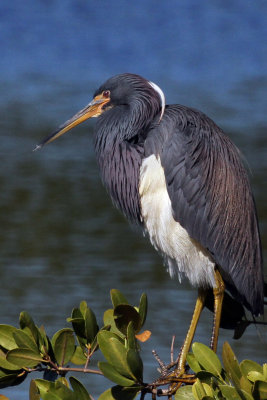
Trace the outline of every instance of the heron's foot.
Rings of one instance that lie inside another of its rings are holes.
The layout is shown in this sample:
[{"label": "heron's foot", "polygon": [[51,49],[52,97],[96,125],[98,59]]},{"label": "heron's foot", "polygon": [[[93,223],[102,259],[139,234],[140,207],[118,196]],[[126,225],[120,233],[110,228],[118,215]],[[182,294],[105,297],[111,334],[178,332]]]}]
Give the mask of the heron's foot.
[{"label": "heron's foot", "polygon": [[[172,361],[170,364],[165,364],[159,357],[157,353],[154,350],[153,353],[159,365],[158,372],[159,370],[160,375],[158,379],[154,381],[152,385],[158,396],[170,396],[176,393],[176,392],[182,384],[188,384],[192,385],[196,380],[195,374],[188,374],[189,366],[185,365],[183,367],[179,361],[179,357],[176,361]],[[165,389],[158,388],[161,386],[169,386]]]},{"label": "heron's foot", "polygon": [[[176,393],[179,388],[184,384],[189,385],[193,385],[196,380],[195,374],[188,374],[189,367],[185,367],[187,368],[183,371],[177,368],[173,370],[163,374],[153,383],[154,391],[158,396],[168,396],[169,398]],[[168,386],[165,388],[159,388],[163,386]],[[170,366],[165,366],[168,368]],[[170,368],[172,368],[171,364]]]},{"label": "heron's foot", "polygon": [[173,365],[173,363],[170,364],[165,366],[165,367],[161,372],[161,374],[157,381],[163,381],[163,380],[169,383],[178,382],[184,383],[187,384],[192,384],[194,383],[196,379],[195,374],[190,374],[189,371],[189,366],[186,365],[184,368],[180,368],[176,366],[178,365]]}]

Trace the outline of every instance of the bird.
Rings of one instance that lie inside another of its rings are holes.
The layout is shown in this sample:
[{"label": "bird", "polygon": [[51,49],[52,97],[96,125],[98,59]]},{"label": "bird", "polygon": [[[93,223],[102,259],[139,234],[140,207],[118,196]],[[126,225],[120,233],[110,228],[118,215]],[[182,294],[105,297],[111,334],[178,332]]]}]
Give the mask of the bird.
[{"label": "bird", "polygon": [[[158,85],[136,74],[124,73],[110,78],[96,90],[91,102],[36,146],[36,151],[89,118],[97,117],[94,140],[95,153],[102,181],[114,204],[132,224],[138,225],[149,238],[156,251],[162,256],[171,277],[187,278],[192,285],[198,289],[198,296],[190,325],[179,355],[174,375],[182,380],[186,375],[186,357],[190,349],[201,313],[207,301],[213,293],[213,320],[210,346],[216,353],[224,300],[229,295],[240,306],[239,311],[243,316],[243,306],[256,317],[264,313],[264,286],[262,252],[256,207],[247,172],[238,149],[218,125],[201,111],[178,104],[166,104],[164,93]],[[227,326],[227,313],[223,317]]]}]

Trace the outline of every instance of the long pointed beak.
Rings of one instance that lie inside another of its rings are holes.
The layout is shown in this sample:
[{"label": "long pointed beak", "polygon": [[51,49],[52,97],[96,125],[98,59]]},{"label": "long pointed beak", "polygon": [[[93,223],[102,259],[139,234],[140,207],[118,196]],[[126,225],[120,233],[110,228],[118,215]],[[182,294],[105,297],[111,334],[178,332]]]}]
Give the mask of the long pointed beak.
[{"label": "long pointed beak", "polygon": [[62,125],[54,132],[48,136],[35,147],[34,151],[41,149],[44,145],[49,143],[53,141],[62,135],[76,126],[90,118],[94,117],[98,117],[103,111],[102,106],[111,100],[108,98],[104,98],[100,95],[94,98],[92,102],[89,103],[86,107],[81,110],[68,120]]}]

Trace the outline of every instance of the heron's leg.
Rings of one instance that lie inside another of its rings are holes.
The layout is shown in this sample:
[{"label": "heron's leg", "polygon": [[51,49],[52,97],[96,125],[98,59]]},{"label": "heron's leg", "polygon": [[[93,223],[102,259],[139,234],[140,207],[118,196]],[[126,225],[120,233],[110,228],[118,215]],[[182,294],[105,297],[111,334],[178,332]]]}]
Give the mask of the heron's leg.
[{"label": "heron's leg", "polygon": [[204,289],[199,289],[198,292],[198,297],[196,302],[195,307],[191,321],[184,343],[180,351],[176,372],[179,374],[183,374],[185,371],[186,358],[191,346],[194,336],[199,319],[202,311],[203,310],[206,297],[207,293]]},{"label": "heron's leg", "polygon": [[[172,382],[168,389],[164,390],[161,390],[161,395],[174,395],[182,383],[193,384],[196,378],[194,375],[186,373],[186,358],[191,346],[199,319],[204,306],[207,293],[206,289],[199,289],[198,296],[189,329],[179,355],[176,369],[165,378],[167,383],[167,379]],[[210,346],[214,352],[216,352],[218,339],[221,315],[223,299],[225,287],[224,282],[218,270],[216,268],[214,272],[215,276],[215,286],[213,290],[214,296],[214,313],[213,326]]]},{"label": "heron's leg", "polygon": [[218,341],[219,331],[221,316],[223,300],[224,296],[225,286],[224,282],[218,269],[215,269],[215,279],[216,285],[213,290],[214,298],[214,307],[213,326],[211,340],[210,345],[211,349],[215,352],[217,351],[217,345]]},{"label": "heron's leg", "polygon": [[[180,352],[176,372],[183,373],[185,369],[186,358],[191,346],[199,319],[204,306],[207,293],[205,289],[199,289],[198,296],[195,307],[190,326],[188,331],[183,345]],[[220,323],[222,308],[225,286],[224,282],[218,269],[215,269],[214,273],[215,277],[215,283],[216,285],[213,290],[214,296],[214,310],[213,325],[210,346],[213,351],[216,352],[218,340]]]},{"label": "heron's leg", "polygon": [[189,328],[178,358],[175,369],[169,374],[156,382],[156,383],[160,382],[164,384],[170,382],[169,388],[160,391],[161,395],[166,395],[170,396],[176,393],[178,389],[183,383],[192,384],[195,382],[195,376],[191,374],[186,374],[186,358],[191,346],[195,333],[198,322],[202,311],[204,307],[207,291],[203,289],[198,289],[198,297],[196,301],[195,307]]}]

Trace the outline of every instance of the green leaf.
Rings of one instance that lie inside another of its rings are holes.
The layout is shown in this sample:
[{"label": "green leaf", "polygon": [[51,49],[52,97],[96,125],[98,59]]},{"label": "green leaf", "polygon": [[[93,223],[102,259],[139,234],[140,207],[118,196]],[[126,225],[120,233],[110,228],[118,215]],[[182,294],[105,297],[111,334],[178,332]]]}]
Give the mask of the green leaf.
[{"label": "green leaf", "polygon": [[253,400],[254,398],[251,394],[244,390],[239,389],[229,385],[219,385],[219,388],[221,392],[225,399],[242,400]]},{"label": "green leaf", "polygon": [[141,296],[139,305],[139,309],[138,311],[140,316],[141,322],[140,320],[141,326],[141,327],[143,326],[146,320],[147,310],[148,307],[147,296],[144,292]]},{"label": "green leaf", "polygon": [[240,395],[242,399],[243,400],[254,400],[254,398],[251,393],[252,392],[248,392],[244,390],[237,389],[237,390]]},{"label": "green leaf", "polygon": [[222,370],[222,366],[220,361],[218,357],[210,348],[205,345],[204,344],[195,342],[192,346],[192,350],[194,355],[196,359],[203,368],[216,376],[220,377],[221,375]]},{"label": "green leaf", "polygon": [[87,304],[88,303],[84,300],[80,302],[80,304],[79,308],[84,318],[85,318],[85,314],[88,307]]},{"label": "green leaf", "polygon": [[0,359],[0,368],[5,369],[9,374],[12,373],[8,371],[13,371],[11,372],[15,373],[21,370],[21,369],[22,368],[17,365],[15,365],[9,362],[5,359]]},{"label": "green leaf", "polygon": [[84,353],[84,352],[80,346],[76,346],[75,350],[70,361],[74,364],[77,365],[84,365],[86,362],[87,358]]},{"label": "green leaf", "polygon": [[98,343],[101,351],[108,362],[110,364],[122,375],[130,379],[134,378],[134,377],[128,365],[127,360],[127,350],[123,344],[117,339],[115,334],[111,332],[107,331],[100,331],[98,334]]},{"label": "green leaf", "polygon": [[59,377],[55,383],[56,383],[56,384],[60,382],[62,384],[68,388],[70,388],[69,382],[66,377],[62,376],[60,377]]},{"label": "green leaf", "polygon": [[195,399],[203,400],[214,399],[215,394],[213,391],[213,390],[209,384],[201,382],[198,378],[192,387],[192,392],[194,396]]},{"label": "green leaf", "polygon": [[224,367],[230,379],[234,384],[237,388],[241,388],[240,382],[242,375],[239,364],[235,355],[228,342],[225,342],[223,346],[222,358],[223,360]]},{"label": "green leaf", "polygon": [[254,396],[253,398],[257,400],[263,400],[267,399],[267,382],[260,381],[256,381],[254,386],[253,395]]},{"label": "green leaf", "polygon": [[41,393],[41,391],[44,392],[48,392],[48,391],[51,386],[52,382],[46,381],[48,380],[40,379],[35,379],[34,381],[35,385],[38,389]]},{"label": "green leaf", "polygon": [[222,382],[224,381],[219,378],[216,378],[213,373],[206,371],[202,370],[198,372],[197,373],[196,375],[202,383],[205,383],[209,385],[212,385],[213,380],[215,382],[220,381],[218,382]]},{"label": "green leaf", "polygon": [[29,400],[40,400],[40,394],[37,386],[34,380],[31,380],[30,386],[29,389]]},{"label": "green leaf", "polygon": [[74,353],[75,349],[75,341],[72,329],[66,328],[63,329],[55,333],[53,337],[51,342],[53,347],[54,354],[58,364],[62,366],[68,363],[71,359]]},{"label": "green leaf", "polygon": [[138,382],[142,382],[143,380],[143,363],[138,351],[133,349],[128,349],[127,352],[127,363],[131,371],[133,376],[135,377]]},{"label": "green leaf", "polygon": [[16,340],[17,347],[22,348],[27,348],[35,352],[39,353],[39,350],[36,344],[32,338],[32,337],[27,334],[22,330],[18,330],[14,332],[13,331],[13,335],[15,342]]},{"label": "green leaf", "polygon": [[255,371],[261,374],[263,374],[263,367],[259,364],[253,361],[249,360],[243,360],[240,364],[240,368],[242,373],[246,378],[250,372]]},{"label": "green leaf", "polygon": [[65,385],[59,380],[55,381],[57,382],[52,382],[41,379],[36,379],[35,382],[40,392],[41,396],[42,399],[47,400],[77,400],[77,398],[73,392]]},{"label": "green leaf", "polygon": [[34,340],[37,345],[39,344],[40,334],[31,316],[25,311],[24,311],[20,313],[19,321],[21,329],[23,329],[28,328],[28,329],[31,333],[32,336]]},{"label": "green leaf", "polygon": [[228,385],[220,385],[219,387],[221,391],[221,392],[226,399],[237,400],[241,400],[241,398],[236,390],[237,389],[233,387]]},{"label": "green leaf", "polygon": [[71,318],[67,318],[67,321],[72,323],[72,325],[73,329],[79,340],[79,343],[83,346],[85,346],[87,342],[86,340],[85,329],[85,321],[82,313],[80,309],[76,308],[75,307],[72,311]]},{"label": "green leaf", "polygon": [[42,354],[47,354],[51,348],[51,344],[49,339],[46,334],[45,329],[42,325],[38,330],[39,332],[39,339],[40,341],[39,346],[39,350],[40,350]]},{"label": "green leaf", "polygon": [[214,393],[212,388],[209,384],[202,382],[202,385],[206,394],[204,397],[204,399],[214,399],[214,397],[215,393]]},{"label": "green leaf", "polygon": [[190,351],[187,355],[187,362],[190,368],[196,373],[202,370],[202,369],[194,354],[191,352]]},{"label": "green leaf", "polygon": [[103,321],[105,326],[110,326],[110,331],[111,331],[124,338],[125,336],[117,329],[114,318],[114,311],[113,309],[109,309],[105,311],[103,317]]},{"label": "green leaf", "polygon": [[87,307],[87,303],[83,300],[80,304],[80,309],[76,308],[73,308],[71,318],[68,318],[67,321],[72,323],[73,329],[77,337],[79,343],[82,348],[85,349],[88,343],[93,344],[94,340],[99,329],[96,319],[95,315],[91,309]]},{"label": "green leaf", "polygon": [[98,328],[96,317],[92,310],[88,307],[86,310],[84,317],[85,321],[85,335],[87,339],[87,342],[91,344],[96,336],[99,330],[99,326]]},{"label": "green leaf", "polygon": [[140,330],[142,325],[141,324],[141,318],[139,314],[134,307],[131,306],[126,304],[120,304],[114,308],[114,318],[116,326],[119,330],[120,331],[125,335],[127,334],[127,328],[129,323],[132,322],[134,330],[137,334]]},{"label": "green leaf", "polygon": [[125,304],[129,304],[127,300],[123,294],[118,290],[114,289],[113,288],[110,292],[112,303],[114,308],[118,306],[118,305]]},{"label": "green leaf", "polygon": [[[97,334],[94,339],[90,344],[91,348],[90,346],[90,352],[92,353],[98,349]],[[102,327],[104,328],[101,328],[101,330],[106,330],[106,327]]]},{"label": "green leaf", "polygon": [[18,329],[12,326],[8,325],[0,324],[0,346],[5,349],[7,350],[11,350],[16,348],[18,347],[15,340],[13,336],[13,333],[17,331]]},{"label": "green leaf", "polygon": [[[77,322],[78,323],[84,323],[84,318],[82,317],[78,318],[77,316],[77,318],[73,317],[69,317],[65,320],[70,323],[76,322],[75,323]],[[81,311],[78,309],[73,309],[73,313],[76,310],[78,310],[79,313]]]},{"label": "green leaf", "polygon": [[252,371],[248,373],[248,379],[253,382],[260,381],[264,381],[264,376],[263,374],[256,371]]},{"label": "green leaf", "polygon": [[252,384],[247,377],[249,373],[250,372],[257,368],[257,365],[262,372],[262,369],[260,365],[251,361],[247,360],[245,360],[241,362],[239,367],[242,374],[241,379],[240,377],[239,384],[241,389],[247,391],[245,392],[251,393],[252,391]]},{"label": "green leaf", "polygon": [[131,321],[128,325],[127,330],[127,342],[126,340],[127,349],[130,349],[137,350],[138,346],[137,345],[137,341],[135,336],[135,332],[133,327],[133,323]]},{"label": "green leaf", "polygon": [[111,388],[110,388],[103,393],[102,393],[98,399],[99,400],[133,400],[136,396],[139,391],[139,389],[131,389],[127,388],[127,390],[120,386],[115,386]]},{"label": "green leaf", "polygon": [[9,351],[6,356],[7,361],[19,367],[32,368],[39,364],[39,363],[43,361],[43,360],[39,353],[31,350],[32,349],[26,348],[20,348],[18,349],[14,349]]},{"label": "green leaf", "polygon": [[[34,383],[40,394],[42,399],[45,395],[45,394],[49,393],[52,387],[52,391],[54,387],[54,382],[52,382],[42,379],[36,379],[35,378]],[[51,395],[52,397],[52,395],[50,392]]]},{"label": "green leaf", "polygon": [[102,329],[98,332],[97,339],[100,336],[106,339],[107,340],[113,338],[117,340],[124,345],[125,343],[125,338],[124,340],[121,336],[114,332],[109,330],[103,329]]},{"label": "green leaf", "polygon": [[135,381],[124,376],[116,370],[114,366],[109,363],[103,362],[99,362],[98,365],[99,368],[102,372],[106,378],[119,385],[123,387],[129,387],[134,385]]},{"label": "green leaf", "polygon": [[27,372],[25,371],[18,371],[16,374],[13,370],[11,374],[9,372],[5,372],[2,370],[0,370],[0,388],[4,388],[6,387],[18,385],[24,381],[27,376]]},{"label": "green leaf", "polygon": [[8,371],[17,371],[21,369],[16,366],[17,365],[12,364],[6,360],[6,353],[4,353],[0,348],[0,368],[2,368]]},{"label": "green leaf", "polygon": [[[98,397],[98,400],[117,400],[117,399],[113,397],[112,392],[112,388],[109,388]],[[123,397],[120,399],[123,400]]]},{"label": "green leaf", "polygon": [[103,315],[103,322],[105,326],[112,325],[113,322],[115,326],[114,317],[113,309],[109,309],[105,311]]},{"label": "green leaf", "polygon": [[206,393],[202,384],[198,378],[192,387],[192,392],[194,396],[195,399],[201,400],[206,394]]},{"label": "green leaf", "polygon": [[192,392],[192,386],[187,385],[189,386],[184,386],[180,388],[179,388],[174,397],[175,400],[195,400],[195,398]]},{"label": "green leaf", "polygon": [[91,400],[91,397],[85,388],[79,380],[74,377],[70,377],[69,380],[73,389],[77,399],[82,400]]},{"label": "green leaf", "polygon": [[42,399],[45,400],[63,400],[63,398],[59,395],[56,393],[54,393],[50,391],[48,393],[44,393],[42,396]]}]

